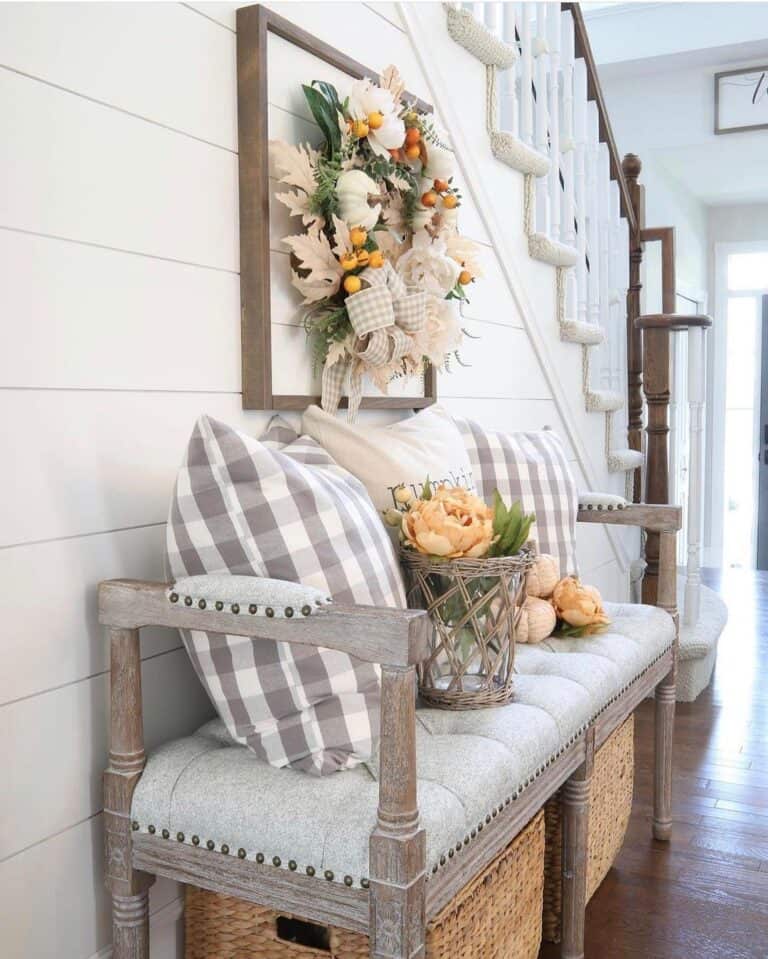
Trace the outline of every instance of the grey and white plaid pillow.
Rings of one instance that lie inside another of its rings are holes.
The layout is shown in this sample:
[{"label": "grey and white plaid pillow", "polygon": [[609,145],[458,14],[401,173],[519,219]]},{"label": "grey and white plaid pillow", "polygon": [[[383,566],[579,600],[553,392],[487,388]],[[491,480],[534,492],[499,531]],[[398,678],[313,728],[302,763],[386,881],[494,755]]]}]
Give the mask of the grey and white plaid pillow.
[{"label": "grey and white plaid pillow", "polygon": [[472,421],[455,418],[455,422],[463,436],[472,467],[478,493],[490,503],[496,488],[507,503],[519,498],[525,511],[535,513],[537,519],[531,531],[541,551],[558,557],[562,575],[575,575],[577,571],[575,543],[575,528],[578,505],[577,488],[569,467],[562,444],[556,434],[548,430],[532,432],[507,433],[489,430]]},{"label": "grey and white plaid pillow", "polygon": [[[277,417],[259,441],[204,415],[196,423],[174,490],[167,531],[167,564],[172,577],[220,573],[269,577],[314,586],[340,603],[404,607],[406,602],[398,564],[387,532],[361,483],[336,464],[312,438],[299,436]],[[322,776],[368,760],[378,733],[380,688],[378,668],[337,651],[198,631],[182,631],[185,645],[197,672],[231,735],[273,766],[289,766]]]}]

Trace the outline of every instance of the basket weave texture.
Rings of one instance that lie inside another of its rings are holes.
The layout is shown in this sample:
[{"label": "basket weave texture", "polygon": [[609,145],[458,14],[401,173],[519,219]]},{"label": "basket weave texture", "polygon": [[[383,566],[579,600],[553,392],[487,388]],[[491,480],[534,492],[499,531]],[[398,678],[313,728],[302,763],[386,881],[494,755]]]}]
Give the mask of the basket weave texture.
[{"label": "basket weave texture", "polygon": [[[544,815],[542,810],[504,850],[461,890],[447,906],[429,922],[426,932],[426,959],[536,959],[540,948],[543,887]],[[281,939],[278,934],[278,917],[284,914],[229,896],[187,886],[185,917],[185,959],[369,959],[369,939],[365,935],[333,927],[319,928],[323,943],[323,949]]]},{"label": "basket weave texture", "polygon": [[[634,718],[632,714],[604,743],[596,752],[590,789],[590,804],[588,836],[587,899],[591,898],[607,874],[623,844],[631,812],[634,774]],[[559,793],[545,804],[546,834],[543,939],[548,942],[560,942],[562,905],[562,828],[561,803]]]},{"label": "basket weave texture", "polygon": [[428,610],[432,623],[430,656],[419,665],[419,692],[426,701],[439,708],[458,709],[483,708],[507,703],[512,696],[516,628],[520,618],[525,586],[525,576],[535,561],[534,549],[526,547],[517,556],[471,559],[437,560],[410,549],[401,549],[401,560],[408,578],[408,605]]}]

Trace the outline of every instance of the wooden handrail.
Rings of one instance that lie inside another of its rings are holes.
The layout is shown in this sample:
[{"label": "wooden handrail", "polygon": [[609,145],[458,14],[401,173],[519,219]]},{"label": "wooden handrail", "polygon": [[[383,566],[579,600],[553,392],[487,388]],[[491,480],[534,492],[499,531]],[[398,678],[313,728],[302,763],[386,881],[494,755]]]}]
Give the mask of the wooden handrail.
[{"label": "wooden handrail", "polygon": [[712,326],[713,321],[710,316],[701,314],[692,315],[671,313],[662,313],[660,314],[648,314],[639,316],[635,321],[636,327],[640,329],[664,329],[670,332],[681,332],[694,327],[707,328]]},{"label": "wooden handrail", "polygon": [[571,11],[574,23],[575,56],[584,59],[587,69],[587,83],[588,99],[596,102],[598,108],[600,140],[608,145],[609,153],[611,178],[617,182],[619,187],[622,214],[626,217],[630,228],[630,234],[634,235],[638,229],[638,223],[628,185],[622,167],[622,162],[613,133],[586,27],[579,3],[566,2],[561,4],[561,9]]}]

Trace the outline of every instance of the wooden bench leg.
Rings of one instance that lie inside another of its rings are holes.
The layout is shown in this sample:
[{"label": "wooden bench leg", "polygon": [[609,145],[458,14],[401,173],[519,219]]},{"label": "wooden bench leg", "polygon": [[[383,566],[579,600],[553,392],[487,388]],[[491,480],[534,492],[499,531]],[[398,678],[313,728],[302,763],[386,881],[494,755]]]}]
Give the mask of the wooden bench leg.
[{"label": "wooden bench leg", "polygon": [[673,650],[673,663],[670,672],[657,686],[655,692],[654,767],[654,792],[653,837],[661,841],[670,841],[672,825],[672,774],[674,718],[676,703],[676,676],[678,653],[678,634],[679,625],[677,607],[676,533],[663,531],[660,535],[660,567],[658,589],[658,605],[669,613],[675,624],[676,635]]},{"label": "wooden bench leg", "polygon": [[673,738],[676,690],[675,670],[673,669],[655,689],[654,796],[653,825],[653,835],[656,840],[669,841],[671,837],[672,825],[672,778]]},{"label": "wooden bench leg", "polygon": [[110,764],[103,777],[104,797],[105,883],[112,896],[113,916],[113,959],[149,959],[149,932],[148,889],[154,881],[154,876],[133,869],[131,858],[131,799],[145,764],[143,740],[141,685],[141,663],[138,629],[110,629],[111,651],[111,691]]},{"label": "wooden bench leg", "polygon": [[134,895],[126,896],[112,895],[113,921],[113,959],[149,959],[149,896],[147,890]]},{"label": "wooden bench leg", "polygon": [[425,878],[426,833],[419,826],[416,790],[415,715],[415,670],[411,667],[403,669],[382,666],[381,736],[378,822],[370,841],[370,953],[373,959],[423,959],[425,951]]},{"label": "wooden bench leg", "polygon": [[561,959],[584,959],[585,914],[587,899],[587,877],[590,792],[594,755],[594,728],[587,732],[587,753],[585,761],[564,785],[562,795],[562,920]]}]

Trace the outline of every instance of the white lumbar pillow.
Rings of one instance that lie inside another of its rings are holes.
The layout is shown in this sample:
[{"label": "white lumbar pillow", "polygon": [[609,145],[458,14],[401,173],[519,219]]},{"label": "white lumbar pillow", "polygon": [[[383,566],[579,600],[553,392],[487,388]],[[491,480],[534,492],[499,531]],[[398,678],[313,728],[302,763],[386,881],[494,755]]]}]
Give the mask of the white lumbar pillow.
[{"label": "white lumbar pillow", "polygon": [[302,417],[302,431],[318,442],[338,464],[356,476],[365,486],[376,508],[382,511],[396,506],[395,492],[401,485],[418,497],[427,477],[434,488],[441,484],[475,489],[470,462],[462,436],[450,415],[439,406],[432,406],[408,418],[383,427],[377,427],[351,424],[328,413],[316,406],[310,406]]}]

